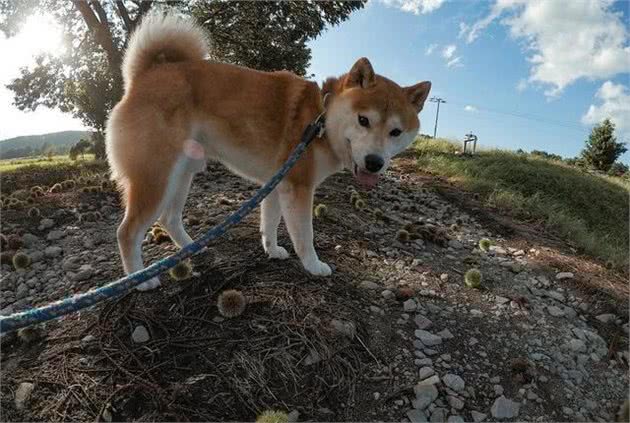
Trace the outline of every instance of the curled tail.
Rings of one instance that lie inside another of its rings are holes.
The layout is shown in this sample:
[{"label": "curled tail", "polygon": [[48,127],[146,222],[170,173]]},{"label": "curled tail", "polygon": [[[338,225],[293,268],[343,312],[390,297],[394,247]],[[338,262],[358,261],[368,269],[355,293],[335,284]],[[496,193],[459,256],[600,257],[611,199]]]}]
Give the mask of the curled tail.
[{"label": "curled tail", "polygon": [[132,35],[125,53],[122,66],[122,74],[126,92],[134,79],[157,63],[202,60],[209,54],[209,43],[203,29],[191,20],[187,20],[171,15],[163,15],[155,13],[145,17]]}]

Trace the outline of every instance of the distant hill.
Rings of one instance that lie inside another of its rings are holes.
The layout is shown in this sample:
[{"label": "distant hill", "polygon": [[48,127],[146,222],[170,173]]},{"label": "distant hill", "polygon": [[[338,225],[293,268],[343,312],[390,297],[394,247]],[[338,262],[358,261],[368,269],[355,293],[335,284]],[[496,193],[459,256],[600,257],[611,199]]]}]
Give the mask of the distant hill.
[{"label": "distant hill", "polygon": [[6,159],[20,157],[25,157],[42,154],[44,148],[51,147],[55,153],[63,153],[68,151],[71,146],[75,144],[82,138],[90,138],[91,131],[63,131],[39,135],[22,136],[3,140],[0,140],[0,159]]}]

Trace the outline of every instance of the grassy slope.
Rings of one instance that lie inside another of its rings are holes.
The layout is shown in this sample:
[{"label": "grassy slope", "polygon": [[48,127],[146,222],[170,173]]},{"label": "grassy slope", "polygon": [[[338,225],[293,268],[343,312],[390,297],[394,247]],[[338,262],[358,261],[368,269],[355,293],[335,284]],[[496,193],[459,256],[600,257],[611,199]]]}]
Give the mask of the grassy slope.
[{"label": "grassy slope", "polygon": [[453,181],[459,183],[466,189],[479,193],[487,204],[521,217],[539,219],[549,228],[571,241],[588,254],[611,262],[616,266],[627,268],[629,249],[629,204],[630,184],[627,180],[593,175],[558,162],[500,150],[481,151],[475,157],[465,157],[453,154],[461,148],[447,140],[418,140],[414,146],[420,154],[418,164],[423,170],[448,177]]},{"label": "grassy slope", "polygon": [[6,172],[29,166],[48,167],[53,166],[57,166],[61,164],[66,164],[70,165],[75,164],[79,165],[83,163],[94,159],[94,154],[85,154],[85,160],[80,155],[77,161],[73,161],[66,155],[61,155],[53,156],[51,161],[46,158],[39,156],[40,157],[12,159],[0,160],[0,172]]}]

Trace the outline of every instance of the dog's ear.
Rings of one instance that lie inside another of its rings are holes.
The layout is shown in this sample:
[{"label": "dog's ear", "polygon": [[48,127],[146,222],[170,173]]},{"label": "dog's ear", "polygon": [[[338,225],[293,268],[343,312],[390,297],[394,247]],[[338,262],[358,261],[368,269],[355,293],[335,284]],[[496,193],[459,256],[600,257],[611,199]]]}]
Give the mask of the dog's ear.
[{"label": "dog's ear", "polygon": [[423,106],[429,94],[431,87],[431,82],[425,81],[415,85],[403,88],[403,90],[408,99],[416,109],[418,113],[423,109]]},{"label": "dog's ear", "polygon": [[338,93],[340,84],[338,79],[334,77],[329,77],[323,82],[321,92],[322,90],[322,95]]},{"label": "dog's ear", "polygon": [[375,76],[374,71],[371,64],[367,58],[363,57],[358,60],[353,66],[347,76],[345,84],[346,88],[356,87],[366,88],[371,86],[374,84]]}]

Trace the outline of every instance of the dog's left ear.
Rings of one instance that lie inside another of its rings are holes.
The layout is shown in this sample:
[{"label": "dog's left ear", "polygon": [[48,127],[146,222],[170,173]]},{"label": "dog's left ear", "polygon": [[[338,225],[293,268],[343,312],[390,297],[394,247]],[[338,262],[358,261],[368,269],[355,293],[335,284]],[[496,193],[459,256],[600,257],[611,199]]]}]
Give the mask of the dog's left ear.
[{"label": "dog's left ear", "polygon": [[403,90],[408,99],[416,109],[418,113],[423,109],[423,106],[429,94],[431,87],[431,82],[425,81],[415,85],[403,88]]},{"label": "dog's left ear", "polygon": [[350,71],[347,76],[346,83],[346,87],[348,88],[356,86],[363,88],[366,88],[374,84],[375,75],[373,68],[371,64],[367,58],[363,57],[355,63]]}]

